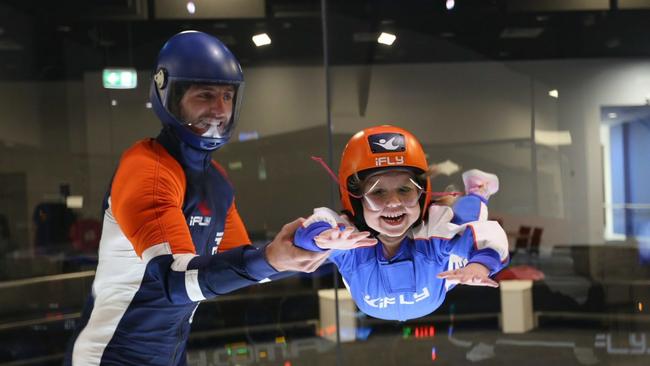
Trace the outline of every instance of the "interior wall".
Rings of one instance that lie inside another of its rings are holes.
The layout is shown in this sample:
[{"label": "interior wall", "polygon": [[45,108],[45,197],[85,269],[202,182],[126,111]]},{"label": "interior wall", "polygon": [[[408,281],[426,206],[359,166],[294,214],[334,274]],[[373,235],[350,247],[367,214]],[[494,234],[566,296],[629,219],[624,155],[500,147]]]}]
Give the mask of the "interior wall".
[{"label": "interior wall", "polygon": [[[553,61],[500,64],[492,62],[444,64],[386,65],[334,67],[332,71],[332,117],[335,134],[341,135],[343,140],[359,129],[378,123],[396,123],[414,131],[427,146],[460,146],[477,141],[499,144],[510,147],[466,149],[466,153],[520,170],[525,176],[527,160],[525,141],[530,138],[531,104],[531,85],[535,85],[535,120],[538,128],[569,130],[574,142],[568,146],[538,149],[540,173],[547,178],[540,180],[540,212],[543,216],[568,218],[574,228],[571,241],[583,243],[602,243],[602,173],[598,130],[601,105],[643,105],[650,90],[650,62],[606,61]],[[6,121],[20,121],[0,124],[3,155],[13,157],[2,161],[2,172],[38,169],[27,176],[30,206],[48,192],[56,193],[59,182],[70,182],[86,195],[85,205],[89,213],[99,212],[101,199],[122,151],[138,139],[158,134],[159,122],[147,106],[149,70],[139,73],[140,85],[136,90],[108,91],[101,86],[100,72],[87,73],[82,82],[36,83],[1,83],[0,88]],[[261,139],[325,125],[324,73],[321,67],[261,67],[246,69],[246,97],[238,131],[256,131]],[[556,100],[546,97],[546,88],[558,89],[561,97]],[[550,185],[561,188],[544,193],[543,188]],[[503,187],[504,202],[516,202],[509,199]],[[22,147],[26,153],[11,153]],[[560,205],[543,205],[559,201]],[[321,142],[328,141],[324,133]]]},{"label": "interior wall", "polygon": [[573,144],[559,148],[563,160],[562,169],[562,183],[566,205],[565,211],[572,224],[572,242],[594,244],[603,243],[604,228],[603,207],[604,197],[602,181],[603,177],[599,130],[600,126],[600,107],[604,105],[645,105],[650,95],[650,61],[600,60],[565,60],[563,61],[523,62],[509,64],[513,69],[543,81],[559,91],[558,112],[558,125],[561,130],[567,130],[571,132]]},{"label": "interior wall", "polygon": [[87,174],[83,149],[87,143],[81,134],[87,123],[83,117],[84,105],[82,84],[78,81],[66,81],[64,82],[10,82],[0,83],[0,105],[5,123],[0,124],[0,174],[21,175],[24,187],[13,187],[19,194],[22,207],[16,211],[9,219],[12,224],[12,244],[25,251],[29,251],[33,242],[32,234],[34,229],[33,215],[34,209],[39,203],[57,201],[62,199],[59,192],[61,185],[69,185],[73,194],[87,195]]}]

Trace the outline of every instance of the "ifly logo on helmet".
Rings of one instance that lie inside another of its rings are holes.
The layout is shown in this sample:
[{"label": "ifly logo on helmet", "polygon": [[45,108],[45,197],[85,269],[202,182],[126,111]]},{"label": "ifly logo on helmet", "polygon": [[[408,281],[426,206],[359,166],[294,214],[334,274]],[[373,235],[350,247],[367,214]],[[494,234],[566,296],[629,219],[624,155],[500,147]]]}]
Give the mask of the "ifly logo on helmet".
[{"label": "ifly logo on helmet", "polygon": [[[398,133],[384,133],[382,134],[377,134],[368,136],[368,140],[372,153],[379,154],[405,152],[405,139],[403,135]],[[397,156],[381,156],[375,158],[375,166],[396,165],[400,165],[404,164],[404,156],[399,155]]]},{"label": "ifly logo on helmet", "polygon": [[374,153],[405,152],[405,140],[403,135],[398,133],[384,133],[382,134],[377,134],[368,136],[368,139],[371,150]]}]

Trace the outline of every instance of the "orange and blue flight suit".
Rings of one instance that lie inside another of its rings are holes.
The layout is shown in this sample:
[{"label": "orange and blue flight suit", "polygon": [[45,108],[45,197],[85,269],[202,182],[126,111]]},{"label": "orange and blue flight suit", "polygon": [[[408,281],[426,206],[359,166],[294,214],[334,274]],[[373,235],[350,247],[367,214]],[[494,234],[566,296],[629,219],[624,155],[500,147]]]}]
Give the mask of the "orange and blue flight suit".
[{"label": "orange and blue flight suit", "polygon": [[[232,187],[222,170],[206,152],[204,157],[184,155],[179,148],[180,142],[167,128],[158,138],[141,141],[125,152],[115,175],[107,202],[99,251],[99,260],[91,296],[82,317],[83,327],[74,345],[74,365],[182,365],[185,361],[185,344],[189,333],[192,316],[200,301],[258,282],[277,272],[265,261],[263,252],[245,244],[251,243],[235,205]],[[193,170],[188,166],[187,159],[196,159],[193,163],[201,164],[203,169]]]},{"label": "orange and blue flight suit", "polygon": [[[139,141],[123,154],[106,197],[98,265],[90,297],[83,312],[77,332],[70,345],[63,364],[78,366],[107,365],[186,365],[186,345],[193,315],[201,301],[265,280],[277,272],[266,260],[264,252],[252,246],[236,207],[233,188],[224,171],[211,157],[211,153],[229,140],[232,129],[222,136],[193,135],[169,110],[168,90],[174,88],[174,83],[202,83],[229,84],[235,87],[237,108],[240,100],[243,75],[236,59],[220,41],[204,33],[191,31],[181,33],[171,38],[161,49],[150,96],[154,111],[164,126],[158,138]],[[236,121],[238,108],[234,109],[231,125]]]}]

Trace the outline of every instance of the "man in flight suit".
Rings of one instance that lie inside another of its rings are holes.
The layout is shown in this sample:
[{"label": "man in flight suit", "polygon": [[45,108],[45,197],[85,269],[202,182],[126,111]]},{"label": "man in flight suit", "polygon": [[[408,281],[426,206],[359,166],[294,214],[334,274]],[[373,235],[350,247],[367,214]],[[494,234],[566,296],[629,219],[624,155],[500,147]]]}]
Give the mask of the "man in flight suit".
[{"label": "man in flight suit", "polygon": [[244,80],[240,65],[231,52],[218,39],[200,32],[188,31],[172,36],[160,51],[151,86],[150,101],[163,127],[158,137],[139,141],[123,154],[106,198],[98,265],[91,295],[82,315],[81,324],[65,360],[66,365],[82,366],[99,365],[186,365],[186,344],[193,315],[200,301],[266,280],[280,271],[314,271],[326,258],[327,254],[305,251],[292,245],[293,235],[300,223],[300,219],[286,225],[268,245],[259,250],[252,246],[235,205],[233,189],[223,169],[211,159],[211,153],[229,141],[235,126],[242,99]]}]

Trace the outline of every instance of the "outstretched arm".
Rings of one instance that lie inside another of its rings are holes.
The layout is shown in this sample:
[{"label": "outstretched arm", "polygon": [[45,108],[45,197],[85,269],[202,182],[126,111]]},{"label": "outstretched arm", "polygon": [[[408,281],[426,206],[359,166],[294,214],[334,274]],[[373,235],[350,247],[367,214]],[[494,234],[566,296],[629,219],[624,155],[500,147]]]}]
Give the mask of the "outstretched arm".
[{"label": "outstretched arm", "polygon": [[475,286],[479,286],[498,287],[498,283],[490,278],[490,270],[484,265],[475,262],[468,264],[464,267],[455,270],[438,273],[437,278],[444,279],[451,285],[459,284]]},{"label": "outstretched arm", "polygon": [[[119,240],[128,239],[136,255],[141,259],[138,265],[145,266],[142,282],[153,282],[164,290],[166,298],[172,303],[178,304],[194,302],[209,298],[260,282],[282,270],[314,271],[325,259],[326,255],[299,250],[292,245],[293,234],[300,223],[296,221],[286,226],[266,248],[259,250],[248,244],[216,255],[197,255],[182,209],[185,187],[184,173],[178,164],[161,147],[154,144],[145,149],[127,152],[121,162],[113,182],[107,217],[114,225],[105,225],[105,236]],[[132,255],[125,251],[124,255]]]},{"label": "outstretched arm", "polygon": [[345,250],[375,245],[378,241],[374,238],[369,238],[370,233],[366,231],[360,232],[351,224],[342,218],[335,212],[328,208],[316,208],[312,216],[305,220],[296,232],[295,245],[304,249],[312,251],[324,251],[332,249]]},{"label": "outstretched arm", "polygon": [[290,271],[313,272],[326,260],[329,254],[327,251],[321,252],[308,251],[293,245],[294,234],[304,221],[304,219],[300,218],[284,226],[273,241],[265,247],[266,257],[270,265],[278,271]]}]

